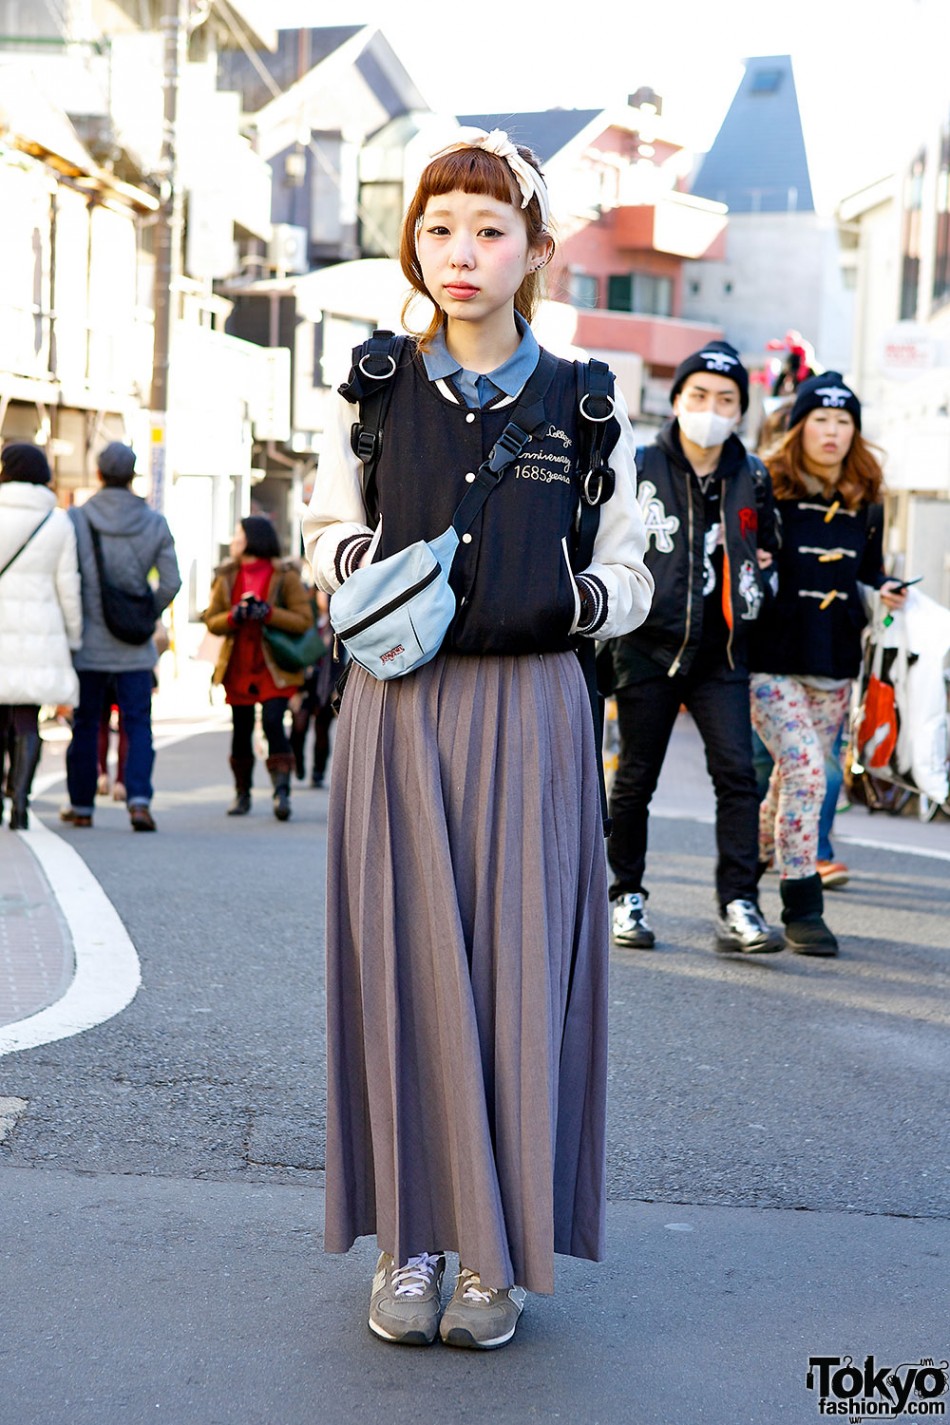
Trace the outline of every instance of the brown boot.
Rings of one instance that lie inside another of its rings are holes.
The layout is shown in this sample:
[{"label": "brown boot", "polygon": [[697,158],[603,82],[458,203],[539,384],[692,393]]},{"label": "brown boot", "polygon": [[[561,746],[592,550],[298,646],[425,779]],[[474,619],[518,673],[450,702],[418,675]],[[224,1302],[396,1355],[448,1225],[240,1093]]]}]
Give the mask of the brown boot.
[{"label": "brown boot", "polygon": [[235,784],[235,796],[234,800],[225,813],[230,816],[240,816],[247,815],[251,809],[251,791],[254,761],[254,757],[231,757],[230,762]]},{"label": "brown boot", "polygon": [[273,786],[273,808],[275,817],[280,821],[286,821],[291,817],[290,794],[290,781],[294,766],[294,758],[292,754],[277,754],[267,758],[266,764]]}]

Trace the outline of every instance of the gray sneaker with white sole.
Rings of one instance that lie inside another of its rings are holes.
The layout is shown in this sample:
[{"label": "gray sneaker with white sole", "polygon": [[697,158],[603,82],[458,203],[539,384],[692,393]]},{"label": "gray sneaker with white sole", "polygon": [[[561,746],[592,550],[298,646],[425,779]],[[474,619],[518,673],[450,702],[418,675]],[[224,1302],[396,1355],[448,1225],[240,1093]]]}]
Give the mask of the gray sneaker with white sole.
[{"label": "gray sneaker with white sole", "polygon": [[494,1349],[507,1343],[513,1336],[526,1299],[525,1289],[516,1286],[500,1289],[484,1287],[478,1274],[462,1267],[459,1275],[454,1294],[442,1317],[439,1329],[442,1341],[449,1346],[476,1349]]},{"label": "gray sneaker with white sole", "polygon": [[445,1267],[445,1256],[425,1253],[410,1258],[406,1264],[397,1268],[391,1255],[383,1252],[379,1257],[373,1281],[368,1323],[370,1330],[379,1338],[390,1342],[411,1345],[427,1345],[433,1342],[438,1331],[441,1308],[441,1285]]}]

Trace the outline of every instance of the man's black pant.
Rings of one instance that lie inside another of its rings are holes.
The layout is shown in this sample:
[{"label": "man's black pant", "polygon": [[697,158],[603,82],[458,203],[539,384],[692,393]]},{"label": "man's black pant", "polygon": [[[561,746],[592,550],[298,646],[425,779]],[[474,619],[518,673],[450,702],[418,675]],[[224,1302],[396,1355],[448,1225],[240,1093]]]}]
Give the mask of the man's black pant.
[{"label": "man's black pant", "polygon": [[660,675],[620,689],[616,694],[620,743],[619,762],[611,790],[610,811],[614,823],[607,847],[612,874],[611,901],[626,893],[642,892],[647,848],[648,813],[680,705],[686,704],[704,741],[707,768],[715,788],[717,849],[716,888],[721,906],[735,899],[757,899],[759,798],[753,766],[748,677],[723,667],[712,672],[671,677]]}]

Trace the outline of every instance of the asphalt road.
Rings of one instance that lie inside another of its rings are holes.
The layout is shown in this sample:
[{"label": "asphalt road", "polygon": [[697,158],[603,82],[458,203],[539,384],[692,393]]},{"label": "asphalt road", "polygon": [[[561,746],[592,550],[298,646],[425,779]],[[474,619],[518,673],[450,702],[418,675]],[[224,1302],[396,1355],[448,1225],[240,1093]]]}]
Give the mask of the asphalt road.
[{"label": "asphalt road", "polygon": [[[133,1425],[158,1418],[179,1425],[329,1425],[352,1420],[412,1421],[432,1411],[448,1422],[505,1416],[638,1425],[750,1425],[821,1418],[806,1377],[809,1355],[874,1356],[879,1366],[947,1357],[950,1140],[948,1136],[950,863],[903,848],[847,845],[853,883],[827,900],[843,948],[839,960],[719,957],[712,952],[712,836],[707,789],[687,727],[665,773],[651,834],[650,909],[660,943],[656,952],[615,951],[612,957],[608,1261],[595,1265],[560,1259],[557,1296],[531,1299],[514,1344],[495,1354],[385,1348],[364,1327],[373,1244],[338,1259],[321,1253],[324,1104],[321,954],[326,792],[295,791],[293,820],[279,826],[261,784],[251,817],[227,820],[227,734],[214,730],[165,748],[158,763],[157,836],[132,836],[122,809],[104,806],[91,833],[70,836],[123,919],[141,960],[143,988],[123,1014],[81,1035],[0,1059],[0,1094],[27,1104],[0,1150],[0,1425]],[[932,825],[921,840],[946,858],[950,827]],[[763,909],[778,920],[777,887],[766,879]],[[55,828],[55,792],[35,807]]]}]

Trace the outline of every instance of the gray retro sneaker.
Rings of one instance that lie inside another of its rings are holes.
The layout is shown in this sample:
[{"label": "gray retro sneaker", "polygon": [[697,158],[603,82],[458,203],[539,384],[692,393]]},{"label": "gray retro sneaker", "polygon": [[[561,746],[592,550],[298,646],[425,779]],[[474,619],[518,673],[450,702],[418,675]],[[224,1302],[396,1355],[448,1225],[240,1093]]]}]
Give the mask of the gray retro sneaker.
[{"label": "gray retro sneaker", "polygon": [[439,1329],[442,1340],[448,1346],[478,1349],[494,1349],[507,1343],[513,1336],[526,1299],[526,1290],[517,1286],[500,1289],[483,1287],[479,1275],[461,1267],[453,1296],[442,1317]]},{"label": "gray retro sneaker", "polygon": [[628,893],[621,896],[613,903],[612,920],[612,932],[614,941],[617,945],[641,949],[650,949],[654,947],[655,941],[654,933],[648,923],[645,905],[645,897],[640,893]]},{"label": "gray retro sneaker", "polygon": [[378,1338],[391,1342],[412,1345],[427,1345],[433,1342],[438,1330],[441,1307],[441,1285],[445,1267],[445,1256],[425,1253],[410,1258],[403,1266],[396,1268],[391,1254],[380,1253],[373,1281],[368,1323],[370,1329]]},{"label": "gray retro sneaker", "polygon": [[747,899],[735,899],[723,907],[717,921],[715,949],[721,952],[735,952],[758,953],[779,951],[784,948],[785,940],[782,933],[769,927],[756,903]]}]

